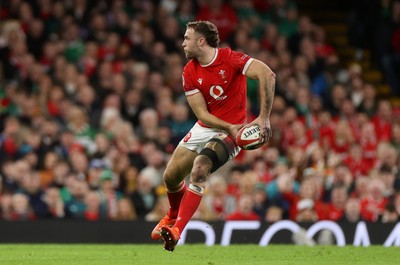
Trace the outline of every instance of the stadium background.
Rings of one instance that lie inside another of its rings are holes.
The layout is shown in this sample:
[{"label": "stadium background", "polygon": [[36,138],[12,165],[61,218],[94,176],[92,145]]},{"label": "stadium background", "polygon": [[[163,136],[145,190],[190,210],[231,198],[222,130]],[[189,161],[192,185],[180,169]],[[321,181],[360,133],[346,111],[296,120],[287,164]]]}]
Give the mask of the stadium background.
[{"label": "stadium background", "polygon": [[[195,121],[185,101],[181,85],[182,68],[185,62],[181,49],[182,37],[185,23],[194,19],[209,19],[219,26],[222,43],[266,62],[277,74],[276,96],[271,121],[274,136],[268,146],[259,150],[242,152],[239,157],[210,177],[209,189],[194,219],[210,222],[233,220],[257,220],[268,223],[287,219],[308,224],[323,220],[329,220],[350,226],[363,221],[374,223],[385,231],[399,220],[400,198],[399,152],[400,148],[399,99],[400,1],[293,1],[287,0],[177,1],[171,0],[149,1],[60,1],[42,0],[32,1],[12,0],[0,2],[0,133],[0,168],[1,172],[0,201],[0,226],[11,233],[10,242],[15,231],[26,231],[13,239],[30,242],[24,234],[41,241],[40,235],[53,225],[62,229],[63,224],[103,224],[94,233],[105,233],[111,230],[118,234],[129,233],[127,224],[148,228],[165,213],[167,205],[161,179],[163,168],[175,146]],[[249,120],[257,114],[257,83],[248,80]],[[78,225],[68,230],[85,229]],[[120,225],[124,230],[113,230]]]}]

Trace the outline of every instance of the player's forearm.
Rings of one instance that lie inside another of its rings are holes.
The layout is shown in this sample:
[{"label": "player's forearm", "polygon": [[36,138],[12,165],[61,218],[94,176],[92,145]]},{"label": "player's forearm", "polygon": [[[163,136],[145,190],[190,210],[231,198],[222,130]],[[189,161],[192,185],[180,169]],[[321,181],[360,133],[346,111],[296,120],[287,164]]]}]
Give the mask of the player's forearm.
[{"label": "player's forearm", "polygon": [[202,123],[214,128],[219,129],[221,129],[229,132],[229,128],[233,125],[225,121],[224,121],[213,115],[208,111],[206,103],[203,96],[199,93],[187,97],[190,106],[196,116]]},{"label": "player's forearm", "polygon": [[222,120],[208,112],[202,112],[196,114],[197,118],[203,123],[213,128],[220,129],[227,131],[229,131],[229,126],[231,126],[231,124]]},{"label": "player's forearm", "polygon": [[259,116],[263,118],[269,118],[271,113],[274,97],[275,90],[276,76],[274,72],[268,68],[268,71],[263,76],[259,78],[260,92],[260,112]]},{"label": "player's forearm", "polygon": [[264,63],[256,59],[254,59],[247,71],[246,76],[259,81],[260,99],[260,112],[259,117],[263,119],[268,119],[270,115],[274,98],[276,77],[274,72]]}]

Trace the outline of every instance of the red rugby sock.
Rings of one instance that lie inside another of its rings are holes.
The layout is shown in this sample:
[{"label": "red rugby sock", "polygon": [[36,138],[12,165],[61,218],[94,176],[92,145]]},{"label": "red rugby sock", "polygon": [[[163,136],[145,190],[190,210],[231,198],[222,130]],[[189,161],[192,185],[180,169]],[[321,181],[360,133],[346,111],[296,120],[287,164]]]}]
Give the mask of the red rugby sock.
[{"label": "red rugby sock", "polygon": [[187,190],[182,199],[177,218],[177,220],[174,226],[178,228],[181,233],[185,227],[192,217],[196,211],[200,203],[203,196],[204,190],[204,188],[200,187],[190,184],[189,188]]},{"label": "red rugby sock", "polygon": [[178,213],[182,198],[184,195],[187,189],[185,182],[183,181],[177,190],[172,192],[168,191],[167,190],[167,195],[169,202],[170,207],[168,212],[168,216],[173,219],[176,219]]}]

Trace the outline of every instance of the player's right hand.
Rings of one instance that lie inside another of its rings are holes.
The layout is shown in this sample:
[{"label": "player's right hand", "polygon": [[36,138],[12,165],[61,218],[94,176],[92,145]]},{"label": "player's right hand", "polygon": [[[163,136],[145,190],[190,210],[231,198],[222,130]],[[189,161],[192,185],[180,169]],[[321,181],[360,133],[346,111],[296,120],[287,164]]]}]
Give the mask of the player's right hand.
[{"label": "player's right hand", "polygon": [[228,129],[228,133],[235,139],[238,132],[244,125],[245,124],[231,124]]}]

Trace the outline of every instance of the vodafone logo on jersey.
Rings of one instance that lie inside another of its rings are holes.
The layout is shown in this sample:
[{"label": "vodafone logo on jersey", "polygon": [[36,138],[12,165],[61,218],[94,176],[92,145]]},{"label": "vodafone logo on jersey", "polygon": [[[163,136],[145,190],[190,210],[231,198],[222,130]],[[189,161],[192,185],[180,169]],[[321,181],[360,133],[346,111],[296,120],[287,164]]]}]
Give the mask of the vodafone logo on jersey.
[{"label": "vodafone logo on jersey", "polygon": [[224,93],[224,91],[222,87],[218,85],[214,85],[216,86],[211,86],[210,89],[210,94],[214,99],[219,100],[223,100],[227,98],[227,96],[222,94]]}]

